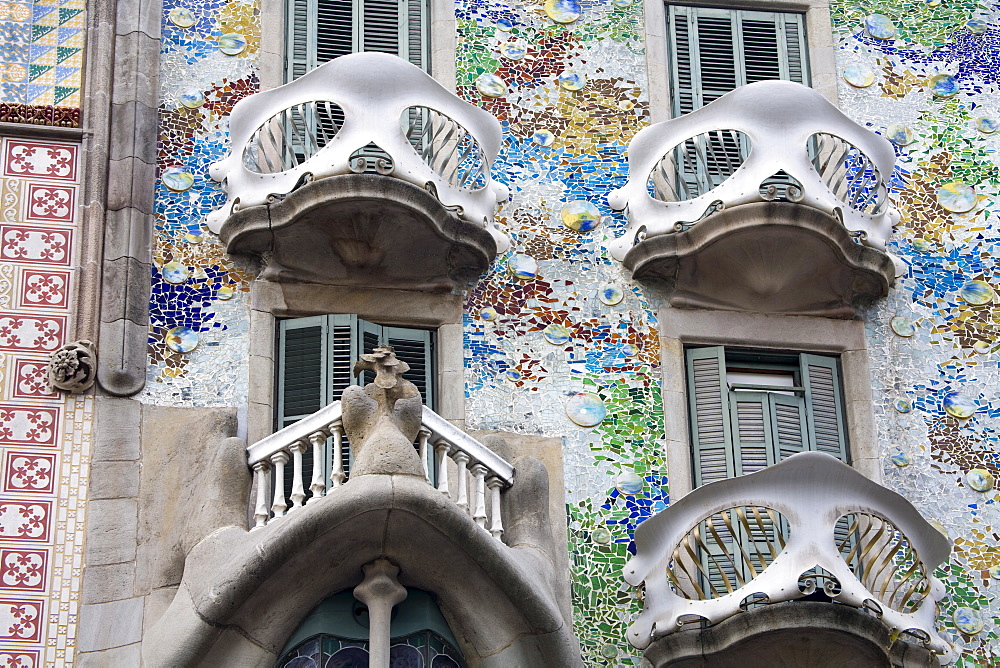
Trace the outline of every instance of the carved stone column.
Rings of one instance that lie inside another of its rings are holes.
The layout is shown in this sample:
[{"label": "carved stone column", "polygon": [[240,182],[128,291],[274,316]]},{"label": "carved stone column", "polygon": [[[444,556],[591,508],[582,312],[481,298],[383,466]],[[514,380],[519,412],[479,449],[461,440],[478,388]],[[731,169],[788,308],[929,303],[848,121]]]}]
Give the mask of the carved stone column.
[{"label": "carved stone column", "polygon": [[407,595],[406,589],[399,584],[396,578],[399,572],[399,568],[386,559],[378,559],[362,567],[366,578],[353,591],[355,597],[369,608],[369,667],[374,668],[389,668],[390,630],[392,608],[403,601]]}]

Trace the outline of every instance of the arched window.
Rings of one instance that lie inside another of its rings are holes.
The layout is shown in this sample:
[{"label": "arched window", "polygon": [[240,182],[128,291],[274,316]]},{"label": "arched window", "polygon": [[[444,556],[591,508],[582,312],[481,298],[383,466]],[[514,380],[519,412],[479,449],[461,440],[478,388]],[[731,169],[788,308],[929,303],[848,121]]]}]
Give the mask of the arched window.
[{"label": "arched window", "polygon": [[[368,617],[366,607],[355,599],[349,590],[323,600],[305,619],[289,640],[276,665],[277,668],[368,668]],[[405,600],[394,608],[391,625],[390,665],[394,668],[462,668],[466,665],[457,647],[457,643],[431,595],[424,591],[409,589]]]}]

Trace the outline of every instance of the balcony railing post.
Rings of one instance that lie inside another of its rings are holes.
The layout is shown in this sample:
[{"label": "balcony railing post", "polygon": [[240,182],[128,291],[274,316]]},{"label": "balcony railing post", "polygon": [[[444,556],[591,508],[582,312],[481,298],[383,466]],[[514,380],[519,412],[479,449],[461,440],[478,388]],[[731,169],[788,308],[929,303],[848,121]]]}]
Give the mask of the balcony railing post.
[{"label": "balcony railing post", "polygon": [[435,449],[437,456],[437,489],[448,498],[451,498],[449,488],[447,460],[448,462],[448,453],[451,447],[445,440],[439,440],[435,442]]},{"label": "balcony railing post", "polygon": [[499,540],[502,538],[504,530],[501,515],[501,500],[500,495],[502,482],[499,478],[492,476],[485,482],[490,491],[490,523],[489,530],[492,536]]},{"label": "balcony railing post", "polygon": [[486,522],[487,518],[486,511],[486,500],[485,475],[487,471],[486,467],[479,463],[475,463],[471,468],[472,473],[475,479],[475,506],[473,518],[479,526],[486,528]]},{"label": "balcony railing post", "polygon": [[301,440],[296,440],[289,448],[293,456],[293,478],[291,498],[292,502],[292,511],[301,507],[305,498],[305,494],[303,482],[303,475],[302,458],[308,444]]},{"label": "balcony railing post", "polygon": [[342,454],[343,431],[342,422],[338,420],[330,424],[328,428],[333,438],[333,460],[332,471],[330,477],[332,487],[336,488],[343,484],[345,477]]},{"label": "balcony railing post", "polygon": [[421,460],[422,467],[425,478],[430,482],[430,479],[428,463],[428,440],[431,434],[430,430],[423,427],[422,426],[418,433],[418,440],[419,456]]},{"label": "balcony railing post", "polygon": [[467,466],[470,460],[469,456],[461,451],[457,451],[452,459],[456,462],[457,468],[457,481],[458,487],[456,505],[465,512],[469,511],[468,495]]},{"label": "balcony railing post", "polygon": [[274,495],[271,509],[275,518],[283,517],[288,506],[285,498],[284,489],[284,468],[289,458],[287,453],[282,450],[273,454],[270,459],[273,465],[275,485],[274,486]]},{"label": "balcony railing post", "polygon": [[326,442],[327,438],[326,434],[322,432],[315,432],[308,437],[313,447],[312,452],[312,459],[313,465],[312,478],[310,486],[311,497],[306,504],[310,503],[325,495],[325,484],[323,472],[323,448]]},{"label": "balcony railing post", "polygon": [[270,464],[265,460],[257,461],[253,466],[254,476],[257,487],[257,496],[254,515],[255,523],[254,529],[264,527],[269,517],[268,498],[269,478]]}]

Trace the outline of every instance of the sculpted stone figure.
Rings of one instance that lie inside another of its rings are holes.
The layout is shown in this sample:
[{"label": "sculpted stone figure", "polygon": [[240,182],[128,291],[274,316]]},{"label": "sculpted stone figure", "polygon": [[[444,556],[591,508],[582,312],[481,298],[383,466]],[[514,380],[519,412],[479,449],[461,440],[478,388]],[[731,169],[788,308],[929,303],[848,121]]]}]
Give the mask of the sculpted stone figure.
[{"label": "sculpted stone figure", "polygon": [[354,372],[369,371],[376,373],[374,381],[363,387],[351,386],[345,389],[342,396],[343,423],[355,458],[350,477],[372,474],[405,474],[423,477],[422,465],[413,444],[421,425],[422,401],[416,386],[401,376],[411,368],[406,362],[398,360],[391,346],[381,346],[355,363]]}]

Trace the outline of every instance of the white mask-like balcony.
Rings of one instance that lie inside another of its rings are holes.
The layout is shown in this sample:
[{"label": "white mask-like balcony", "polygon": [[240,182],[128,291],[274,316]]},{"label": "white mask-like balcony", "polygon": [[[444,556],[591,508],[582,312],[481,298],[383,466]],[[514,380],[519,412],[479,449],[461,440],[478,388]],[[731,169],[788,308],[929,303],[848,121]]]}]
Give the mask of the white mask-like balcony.
[{"label": "white mask-like balcony", "polygon": [[885,189],[896,159],[890,142],[853,122],[813,89],[788,81],[764,81],[744,86],[691,113],[641,130],[629,145],[629,182],[607,196],[612,208],[627,211],[629,225],[626,233],[611,244],[611,256],[625,264],[635,278],[661,282],[673,306],[852,317],[856,307],[884,296],[896,275],[892,258],[884,250],[898,216]]},{"label": "white mask-like balcony", "polygon": [[226,204],[208,217],[208,228],[220,236],[229,252],[256,254],[264,259],[263,279],[437,290],[448,290],[479,275],[509,242],[493,223],[494,210],[509,197],[507,188],[491,179],[490,166],[499,151],[502,130],[494,116],[456,97],[419,68],[395,56],[378,53],[362,53],[336,58],[288,84],[247,97],[234,107],[230,121],[233,153],[210,167],[211,175],[227,192]]},{"label": "white mask-like balcony", "polygon": [[640,525],[636,531],[637,554],[623,569],[627,583],[644,588],[644,609],[628,630],[628,639],[655,666],[680,665],[693,656],[709,665],[781,665],[840,666],[938,665],[952,659],[953,649],[935,630],[937,604],[945,594],[944,586],[932,573],[950,554],[950,541],[922,517],[904,497],[882,487],[825,453],[799,453],[759,472],[704,485]]}]

